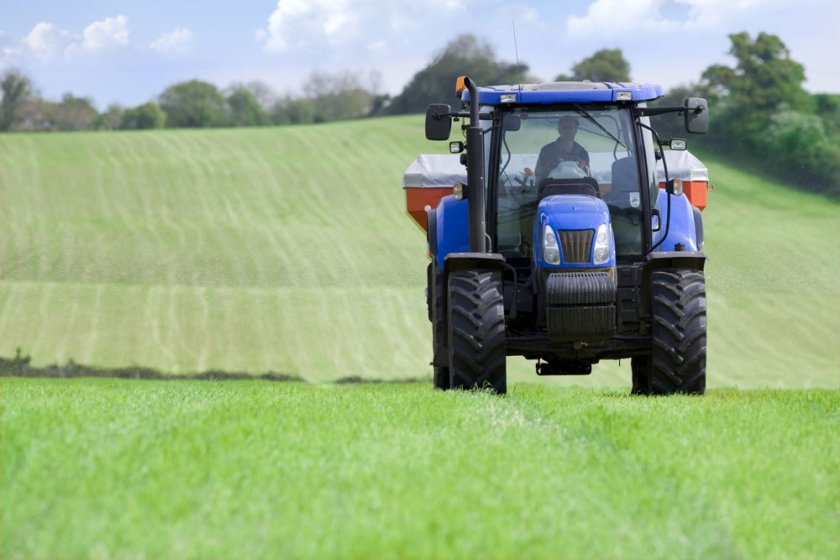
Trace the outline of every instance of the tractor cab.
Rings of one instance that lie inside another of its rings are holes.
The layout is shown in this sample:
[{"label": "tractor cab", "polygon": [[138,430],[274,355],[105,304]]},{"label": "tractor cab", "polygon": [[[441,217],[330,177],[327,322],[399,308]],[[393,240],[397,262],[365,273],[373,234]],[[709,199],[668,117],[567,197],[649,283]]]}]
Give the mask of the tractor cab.
[{"label": "tractor cab", "polygon": [[[565,211],[564,207],[571,203],[571,214],[578,216],[592,212],[610,216],[605,223],[611,226],[616,243],[594,256],[560,243],[562,264],[579,267],[603,265],[610,260],[610,252],[617,258],[642,255],[645,234],[645,214],[643,201],[656,200],[655,180],[647,177],[641,182],[639,161],[654,153],[650,132],[637,136],[630,108],[605,105],[586,107],[539,105],[519,107],[499,112],[500,126],[494,128],[488,177],[489,191],[495,204],[493,216],[488,228],[496,250],[514,262],[519,258],[540,259],[541,229],[534,230],[534,224],[545,225],[553,213]],[[580,231],[566,218],[568,231]],[[653,169],[655,160],[651,159],[643,169]],[[591,222],[587,221],[580,230],[592,229]],[[544,263],[549,266],[558,259],[550,258]]]}]

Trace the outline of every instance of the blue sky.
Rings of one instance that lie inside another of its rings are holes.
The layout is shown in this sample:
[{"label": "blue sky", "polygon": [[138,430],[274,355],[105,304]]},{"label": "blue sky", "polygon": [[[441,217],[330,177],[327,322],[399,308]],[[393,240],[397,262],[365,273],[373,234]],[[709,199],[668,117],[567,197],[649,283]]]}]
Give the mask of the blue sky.
[{"label": "blue sky", "polygon": [[0,0],[0,71],[15,67],[29,75],[46,98],[58,99],[64,91],[93,98],[100,110],[113,101],[130,106],[154,99],[167,85],[196,77],[223,86],[260,79],[280,93],[298,91],[312,71],[351,71],[378,85],[380,92],[398,93],[415,72],[456,35],[467,32],[489,41],[501,60],[515,60],[512,21],[516,23],[519,57],[537,77],[547,81],[600,48],[621,48],[630,63],[633,80],[671,86],[694,80],[712,63],[730,63],[728,33],[766,31],[779,35],[806,70],[806,88],[815,92],[840,92],[840,0],[509,0],[238,0],[234,2],[181,2],[169,0]]}]

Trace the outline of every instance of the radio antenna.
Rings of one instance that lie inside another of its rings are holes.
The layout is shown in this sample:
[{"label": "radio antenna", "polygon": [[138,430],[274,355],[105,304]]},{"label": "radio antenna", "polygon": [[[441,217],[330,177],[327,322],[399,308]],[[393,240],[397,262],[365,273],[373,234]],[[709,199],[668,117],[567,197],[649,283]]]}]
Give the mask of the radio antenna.
[{"label": "radio antenna", "polygon": [[[518,73],[521,73],[521,68],[518,55],[518,45],[517,41],[515,23],[515,19],[512,18],[511,22],[512,24],[513,36],[515,49],[515,53],[516,67]],[[518,84],[517,84],[520,95],[521,93],[521,87],[522,75],[518,75]]]}]

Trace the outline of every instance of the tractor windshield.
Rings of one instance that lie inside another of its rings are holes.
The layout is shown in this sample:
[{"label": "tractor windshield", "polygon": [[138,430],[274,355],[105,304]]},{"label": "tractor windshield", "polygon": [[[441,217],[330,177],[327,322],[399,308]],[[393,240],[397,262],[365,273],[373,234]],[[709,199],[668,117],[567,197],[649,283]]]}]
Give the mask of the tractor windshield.
[{"label": "tractor windshield", "polygon": [[642,203],[636,159],[638,155],[629,109],[612,106],[590,107],[564,107],[560,110],[556,107],[522,107],[503,114],[497,182],[497,250],[507,256],[530,256],[533,223],[542,188],[556,180],[578,179],[582,182],[597,186],[596,193],[609,206],[618,256],[642,254]]}]

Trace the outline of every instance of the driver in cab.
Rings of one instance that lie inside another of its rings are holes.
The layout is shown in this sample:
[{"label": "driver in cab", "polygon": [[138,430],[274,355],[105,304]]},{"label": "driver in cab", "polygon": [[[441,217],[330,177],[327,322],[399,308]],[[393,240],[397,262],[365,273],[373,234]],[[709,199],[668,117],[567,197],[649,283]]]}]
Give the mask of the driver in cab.
[{"label": "driver in cab", "polygon": [[578,143],[574,141],[579,126],[578,119],[567,115],[558,118],[558,129],[559,137],[554,141],[544,146],[539,153],[535,171],[527,167],[524,170],[525,178],[535,175],[537,187],[545,179],[551,176],[552,171],[564,162],[574,162],[584,174],[589,175],[589,153]]}]

